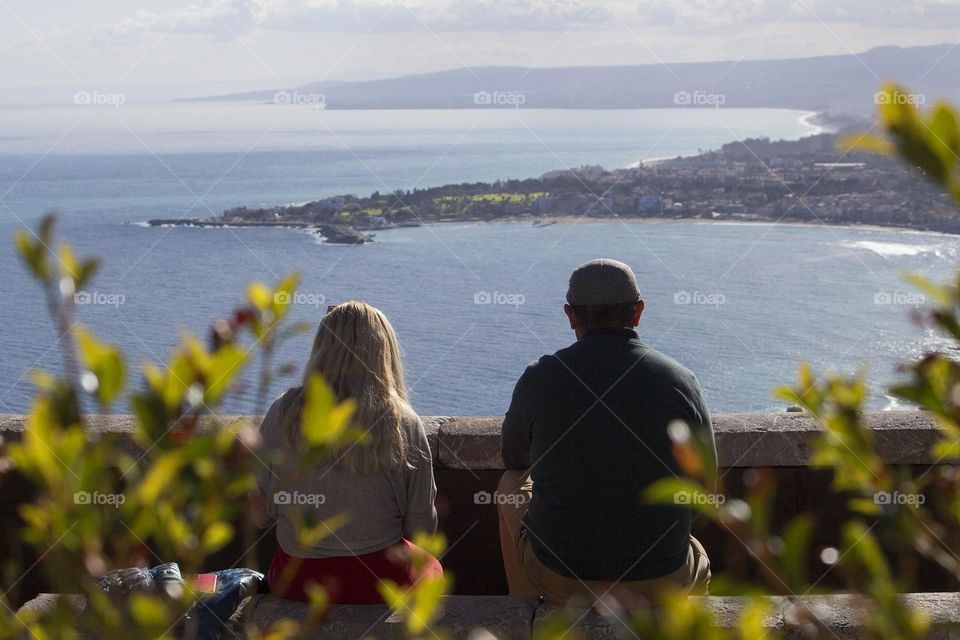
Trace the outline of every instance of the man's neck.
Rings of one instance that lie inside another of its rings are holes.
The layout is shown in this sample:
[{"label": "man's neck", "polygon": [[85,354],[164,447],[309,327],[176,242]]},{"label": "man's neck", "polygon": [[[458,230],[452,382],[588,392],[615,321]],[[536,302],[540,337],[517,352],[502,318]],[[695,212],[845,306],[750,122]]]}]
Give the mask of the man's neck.
[{"label": "man's neck", "polygon": [[602,327],[598,328],[594,328],[578,334],[578,340],[588,337],[608,335],[628,337],[638,337],[635,328],[629,327]]}]

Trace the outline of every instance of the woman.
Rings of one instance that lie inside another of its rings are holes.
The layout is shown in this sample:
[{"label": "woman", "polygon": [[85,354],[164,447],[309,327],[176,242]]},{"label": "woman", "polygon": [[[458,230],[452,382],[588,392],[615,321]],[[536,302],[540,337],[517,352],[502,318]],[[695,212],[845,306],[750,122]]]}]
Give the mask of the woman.
[{"label": "woman", "polygon": [[[382,578],[408,586],[424,575],[442,576],[440,562],[410,542],[416,532],[434,533],[438,522],[434,504],[436,492],[430,450],[422,423],[408,402],[397,339],[392,326],[379,310],[363,302],[351,301],[331,309],[320,323],[303,377],[303,386],[290,389],[272,404],[260,428],[267,455],[251,500],[254,522],[262,529],[277,523],[277,549],[267,576],[272,593],[291,600],[308,601],[307,588],[312,582],[324,588],[332,603],[381,603],[376,586]],[[313,467],[304,466],[299,431],[306,383],[313,374],[321,374],[340,400],[351,399],[357,403],[353,422],[368,435],[363,443],[345,447],[328,461]],[[298,540],[297,530],[319,526],[319,540]],[[346,522],[338,526],[321,525],[345,514]]]}]

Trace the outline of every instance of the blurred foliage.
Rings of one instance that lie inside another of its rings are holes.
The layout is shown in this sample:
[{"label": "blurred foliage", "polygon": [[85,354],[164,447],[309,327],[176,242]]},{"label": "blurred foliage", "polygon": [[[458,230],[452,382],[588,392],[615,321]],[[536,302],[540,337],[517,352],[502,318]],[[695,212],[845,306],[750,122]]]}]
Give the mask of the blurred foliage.
[{"label": "blurred foliage", "polygon": [[877,95],[879,125],[887,136],[857,135],[847,137],[840,146],[896,156],[907,162],[939,186],[960,203],[960,176],[957,171],[960,151],[960,122],[955,108],[945,101],[938,102],[925,114],[918,109],[916,95],[895,84],[888,84]]},{"label": "blurred foliage", "polygon": [[[45,291],[48,306],[64,336],[65,377],[34,374],[38,391],[22,441],[5,447],[11,464],[37,486],[37,499],[21,508],[25,540],[44,553],[43,572],[57,592],[81,593],[89,599],[88,613],[79,621],[66,603],[51,613],[16,618],[7,607],[0,614],[0,636],[10,637],[27,628],[37,638],[72,638],[80,627],[104,638],[168,638],[194,597],[164,598],[143,593],[117,604],[96,588],[96,578],[108,569],[176,559],[188,574],[235,536],[232,525],[254,480],[250,451],[257,444],[253,426],[224,424],[214,412],[252,352],[240,340],[245,331],[262,350],[261,388],[270,380],[269,357],[277,342],[297,327],[283,327],[287,299],[297,284],[292,276],[272,288],[257,282],[248,288],[248,305],[215,324],[211,348],[187,334],[165,367],[144,366],[144,388],[130,396],[136,417],[132,438],[144,453],[134,455],[110,437],[93,438],[83,421],[82,400],[89,397],[104,411],[121,397],[128,375],[120,352],[74,322],[71,296],[95,274],[97,262],[78,260],[67,245],[52,253],[53,221],[47,217],[33,234],[18,235],[19,253]],[[801,366],[796,384],[777,389],[776,397],[807,412],[823,429],[810,445],[810,466],[831,471],[832,490],[845,497],[851,515],[834,546],[814,545],[818,513],[800,513],[778,528],[771,521],[778,490],[772,473],[756,469],[745,474],[743,499],[726,499],[724,483],[699,436],[682,423],[668,429],[684,478],[668,478],[648,488],[646,501],[687,505],[742,543],[762,577],[753,584],[715,575],[711,592],[742,597],[739,616],[719,626],[704,599],[668,592],[655,602],[624,602],[605,594],[594,607],[623,637],[712,640],[776,638],[795,630],[810,638],[836,637],[799,596],[825,593],[821,583],[828,570],[862,611],[862,635],[877,639],[923,638],[931,621],[906,606],[898,594],[910,591],[918,572],[918,558],[926,558],[960,579],[960,563],[951,532],[960,529],[960,475],[953,466],[960,458],[960,283],[956,281],[942,286],[911,275],[931,303],[916,319],[951,340],[951,348],[903,366],[908,378],[889,393],[932,414],[941,430],[930,456],[939,463],[919,477],[882,459],[863,415],[868,391],[862,376],[815,375],[808,365]],[[922,115],[904,90],[891,84],[880,95],[879,121],[886,135],[849,137],[845,144],[901,157],[960,202],[958,117],[944,102]],[[302,430],[307,464],[314,464],[347,443],[362,444],[363,436],[350,426],[351,403],[338,403],[321,378],[309,381]],[[449,638],[439,624],[443,596],[453,588],[447,579],[421,582],[406,590],[386,581],[379,587],[386,602],[403,617],[408,637]],[[310,614],[302,624],[282,620],[269,630],[247,629],[248,638],[301,638],[322,619],[327,597],[318,587],[311,595]],[[536,640],[574,639],[585,611],[570,606],[556,609],[535,631]],[[300,535],[307,544],[339,527],[342,518],[320,523],[304,522]],[[76,495],[124,495],[121,504],[81,504]],[[446,547],[444,538],[419,538],[414,542],[438,557]],[[809,575],[814,557],[825,569]],[[790,629],[770,629],[775,620]]]},{"label": "blurred foliage", "polygon": [[[910,592],[918,573],[918,558],[927,558],[960,580],[960,562],[955,537],[950,534],[960,527],[960,478],[952,464],[960,460],[960,366],[955,355],[960,346],[960,273],[956,282],[940,286],[913,274],[906,279],[921,289],[931,305],[916,315],[918,323],[941,334],[952,343],[945,352],[929,353],[902,368],[910,378],[888,390],[892,395],[931,413],[940,428],[940,437],[928,455],[938,464],[913,478],[908,465],[889,465],[880,455],[864,415],[867,392],[864,376],[815,375],[808,365],[801,365],[796,384],[777,389],[775,395],[789,406],[801,407],[823,430],[810,444],[810,466],[831,471],[831,488],[846,499],[851,518],[840,524],[841,535],[835,546],[820,547],[818,558],[862,611],[862,635],[871,639],[924,638],[930,629],[930,620],[906,606],[898,594]],[[824,593],[820,585],[827,572],[808,577],[818,514],[801,512],[775,532],[770,523],[770,508],[777,496],[772,475],[758,470],[747,473],[745,500],[695,500],[691,506],[737,539],[757,563],[764,584],[738,584],[722,576],[714,582],[713,593],[743,595],[749,599],[738,621],[727,630],[700,626],[706,612],[698,598],[667,598],[665,616],[640,615],[634,629],[651,638],[721,638],[778,637],[761,622],[768,615],[777,614],[786,625],[808,637],[836,637],[797,596]],[[910,93],[891,84],[878,93],[878,120],[885,137],[862,134],[845,137],[841,146],[897,156],[944,189],[960,205],[958,116],[950,104],[938,103],[926,114],[919,112]],[[724,487],[703,474],[699,464],[684,462],[703,457],[698,443],[683,429],[671,431],[682,467],[690,480],[664,479],[649,489],[647,499],[676,504],[678,495],[723,495]],[[757,593],[787,596],[783,610],[773,611],[769,601],[757,600]]]},{"label": "blurred foliage", "polygon": [[[21,441],[4,444],[4,470],[20,472],[35,488],[36,498],[20,507],[23,540],[43,559],[37,564],[52,591],[82,595],[89,604],[80,618],[65,600],[52,611],[16,616],[6,600],[14,584],[5,587],[0,609],[0,637],[74,638],[83,633],[102,638],[190,638],[196,631],[183,619],[199,597],[188,587],[173,595],[136,592],[123,599],[112,598],[96,584],[106,571],[177,561],[185,577],[200,572],[209,556],[228,545],[238,534],[232,523],[247,521],[247,495],[255,484],[255,473],[269,452],[260,451],[257,424],[227,421],[217,412],[256,352],[263,363],[256,397],[263,399],[275,373],[269,358],[279,342],[304,328],[284,323],[298,278],[290,275],[273,288],[257,282],[248,287],[246,304],[213,324],[208,347],[197,335],[186,333],[163,366],[148,362],[142,366],[142,383],[126,393],[129,372],[119,348],[102,340],[75,318],[75,293],[86,288],[97,269],[96,260],[79,260],[66,242],[54,252],[54,217],[46,216],[35,231],[17,234],[16,244],[22,260],[43,289],[51,316],[61,333],[65,376],[34,372],[32,377],[37,389]],[[322,377],[310,378],[302,418],[303,464],[320,464],[345,446],[363,443],[363,432],[352,426],[353,402],[338,402]],[[93,400],[101,414],[125,397],[136,416],[126,442],[116,434],[100,434],[81,409],[85,400]],[[321,620],[327,606],[326,593],[314,588],[307,618],[301,626],[284,620],[270,629],[247,629],[250,638],[301,638]],[[429,585],[423,580],[423,596],[396,591],[420,621],[433,621],[427,609],[447,590],[447,584]],[[317,523],[305,517],[297,536],[308,545],[341,527],[345,514]]]}]

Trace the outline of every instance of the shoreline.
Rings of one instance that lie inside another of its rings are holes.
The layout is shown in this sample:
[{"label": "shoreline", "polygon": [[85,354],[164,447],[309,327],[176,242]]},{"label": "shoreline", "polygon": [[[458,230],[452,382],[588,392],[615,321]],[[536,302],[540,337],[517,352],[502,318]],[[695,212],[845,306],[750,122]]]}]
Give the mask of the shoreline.
[{"label": "shoreline", "polygon": [[[744,225],[755,226],[818,227],[917,234],[935,235],[951,238],[960,237],[960,233],[955,233],[901,226],[851,223],[847,224],[839,224],[824,222],[809,222],[794,220],[789,221],[765,220],[739,220],[721,219],[713,220],[698,218],[614,218],[597,218],[586,216],[564,215],[546,219],[538,218],[534,219],[508,218],[493,220],[465,220],[423,221],[422,226],[437,224],[514,224],[534,227],[535,223],[546,222],[545,227],[554,224],[614,224],[618,223],[646,225],[669,224],[694,225],[722,225],[731,226]],[[393,229],[385,229],[381,231],[389,231]]]},{"label": "shoreline", "polygon": [[[930,229],[922,229],[904,226],[848,223],[844,224],[817,221],[783,220],[745,220],[690,218],[628,217],[598,217],[567,215],[545,217],[505,217],[491,220],[465,219],[424,220],[418,223],[378,229],[366,229],[362,231],[375,235],[392,231],[439,225],[511,225],[542,228],[560,224],[568,225],[587,224],[613,224],[658,225],[677,224],[681,225],[772,226],[807,228],[831,228],[870,231],[893,232],[901,234],[933,235],[956,239],[960,234]],[[197,223],[196,219],[177,221],[166,221],[162,224],[151,224],[146,221],[124,222],[124,224],[146,228],[165,228],[174,227],[204,229],[241,228],[262,229],[286,229],[294,231],[319,231],[321,225],[301,222],[265,223]],[[352,244],[326,241],[322,244]]]},{"label": "shoreline", "polygon": [[[771,108],[771,110],[794,111],[800,111],[801,115],[798,116],[797,121],[810,130],[800,134],[796,140],[826,133],[836,133],[837,128],[829,125],[817,123],[816,120],[824,116],[825,112],[813,111],[805,111],[798,109],[777,109]],[[679,158],[691,157],[693,156],[661,156],[649,158],[641,158],[630,163],[623,167],[614,168],[621,170],[636,169],[641,167],[654,165]],[[793,138],[780,138],[780,140],[793,140]],[[718,150],[706,150],[709,152]]]},{"label": "shoreline", "polygon": [[803,125],[813,129],[802,137],[818,135],[825,133],[836,133],[836,128],[817,123],[816,120],[821,117],[821,112],[810,111],[799,117],[799,120]]}]

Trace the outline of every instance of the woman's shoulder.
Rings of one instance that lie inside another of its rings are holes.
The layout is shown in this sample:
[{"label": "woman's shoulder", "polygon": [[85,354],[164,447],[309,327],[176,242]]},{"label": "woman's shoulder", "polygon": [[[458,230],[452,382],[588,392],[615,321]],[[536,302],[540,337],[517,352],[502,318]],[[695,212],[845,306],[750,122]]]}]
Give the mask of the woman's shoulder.
[{"label": "woman's shoulder", "polygon": [[297,396],[301,394],[303,388],[301,385],[289,388],[278,396],[274,403],[280,411],[281,415],[285,413],[289,410]]},{"label": "woman's shoulder", "polygon": [[273,402],[265,415],[261,424],[260,433],[266,444],[273,446],[278,446],[283,442],[282,431],[283,418],[289,410],[290,411],[295,400],[302,388],[300,387],[291,387],[279,395]]},{"label": "woman's shoulder", "polygon": [[400,418],[403,426],[408,433],[423,431],[423,423],[421,418],[408,402],[400,402]]},{"label": "woman's shoulder", "polygon": [[401,411],[401,420],[409,447],[411,451],[419,451],[421,455],[429,456],[430,447],[424,424],[421,418],[409,403],[403,403]]}]

